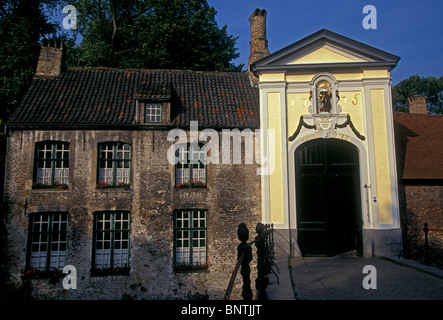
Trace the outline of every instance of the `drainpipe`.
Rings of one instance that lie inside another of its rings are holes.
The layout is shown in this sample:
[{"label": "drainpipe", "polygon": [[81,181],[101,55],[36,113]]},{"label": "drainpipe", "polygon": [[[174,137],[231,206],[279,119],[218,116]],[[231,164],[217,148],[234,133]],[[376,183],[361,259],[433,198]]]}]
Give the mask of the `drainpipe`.
[{"label": "drainpipe", "polygon": [[288,112],[286,94],[286,89],[284,93],[285,95],[285,137],[286,159],[286,165],[287,195],[287,202],[288,218],[289,240],[290,257],[294,256],[293,255],[293,246],[292,239],[291,224],[291,220],[290,191],[289,167],[289,157],[288,136]]}]

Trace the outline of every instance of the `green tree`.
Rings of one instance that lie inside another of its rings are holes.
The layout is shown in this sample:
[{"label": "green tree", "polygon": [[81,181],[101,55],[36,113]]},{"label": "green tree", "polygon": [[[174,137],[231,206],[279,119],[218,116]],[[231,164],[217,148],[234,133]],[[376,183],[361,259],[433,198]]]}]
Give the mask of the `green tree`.
[{"label": "green tree", "polygon": [[0,18],[0,121],[4,122],[17,104],[20,97],[34,75],[39,52],[39,41],[44,37],[55,34],[56,30],[55,26],[51,23],[45,10],[52,8],[56,5],[56,1],[27,0],[29,1],[12,0],[10,1],[1,1]]},{"label": "green tree", "polygon": [[392,94],[394,109],[394,111],[407,112],[409,109],[408,97],[415,95],[423,95],[427,97],[428,112],[435,114],[443,114],[443,75],[439,78],[433,77],[421,77],[417,75],[414,75],[400,82],[392,88]]},{"label": "green tree", "polygon": [[96,66],[126,68],[151,68],[205,70],[224,71],[241,71],[243,65],[235,65],[230,62],[239,56],[235,47],[237,38],[227,33],[227,26],[220,28],[215,20],[216,10],[204,0],[131,0],[127,1],[117,0],[74,0],[68,2],[77,8],[78,15],[76,35],[82,35],[81,44],[71,50],[78,58],[69,60],[73,64],[84,66]]},{"label": "green tree", "polygon": [[[17,105],[20,98],[29,84],[34,74],[38,58],[40,41],[42,37],[46,37],[55,34],[56,30],[55,26],[49,22],[48,14],[57,4],[57,0],[48,0],[44,1],[40,0],[10,0],[8,1],[0,1],[0,111],[0,166],[4,164],[4,157],[5,137],[3,133],[3,125]],[[4,184],[2,183],[4,170],[0,170],[0,192]]]}]

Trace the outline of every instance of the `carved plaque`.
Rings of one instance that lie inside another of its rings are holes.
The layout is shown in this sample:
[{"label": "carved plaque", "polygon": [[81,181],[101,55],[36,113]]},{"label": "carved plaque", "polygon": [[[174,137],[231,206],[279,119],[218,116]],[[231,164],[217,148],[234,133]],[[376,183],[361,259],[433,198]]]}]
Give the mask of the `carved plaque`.
[{"label": "carved plaque", "polygon": [[331,118],[318,118],[317,120],[319,125],[322,129],[327,130],[331,128],[332,120]]}]

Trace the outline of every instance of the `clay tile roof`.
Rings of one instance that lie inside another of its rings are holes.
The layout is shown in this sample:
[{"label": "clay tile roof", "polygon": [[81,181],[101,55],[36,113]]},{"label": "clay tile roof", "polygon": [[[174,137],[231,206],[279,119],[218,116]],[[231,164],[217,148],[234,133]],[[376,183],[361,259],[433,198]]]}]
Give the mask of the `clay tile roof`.
[{"label": "clay tile roof", "polygon": [[259,128],[259,99],[258,88],[251,86],[248,73],[207,72],[163,70],[129,70],[98,68],[70,68],[55,79],[33,79],[17,108],[8,121],[8,126],[43,126],[96,125],[125,126],[135,124],[136,99],[170,99],[173,111],[170,126],[189,126],[190,121],[198,121],[199,126],[220,127]]},{"label": "clay tile roof", "polygon": [[172,87],[170,82],[168,81],[151,80],[151,81],[146,82],[139,85],[136,92],[136,97],[139,98],[154,99],[152,100],[161,99],[171,99],[172,93]]},{"label": "clay tile roof", "polygon": [[394,123],[396,139],[396,147],[398,170],[399,178],[406,179],[443,179],[443,115],[418,114],[402,113],[394,113]]}]

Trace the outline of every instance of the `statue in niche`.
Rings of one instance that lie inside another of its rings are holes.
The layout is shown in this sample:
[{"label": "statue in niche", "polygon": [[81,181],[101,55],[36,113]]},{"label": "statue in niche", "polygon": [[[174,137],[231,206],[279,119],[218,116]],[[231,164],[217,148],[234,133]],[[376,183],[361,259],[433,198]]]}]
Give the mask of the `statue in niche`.
[{"label": "statue in niche", "polygon": [[319,113],[324,112],[330,113],[331,111],[331,100],[332,96],[331,87],[330,83],[328,81],[324,80],[319,83],[318,86],[319,93],[318,98],[318,111]]},{"label": "statue in niche", "polygon": [[319,97],[319,101],[320,105],[319,112],[328,112],[328,114],[331,110],[331,97],[332,95],[330,91],[321,91]]}]

